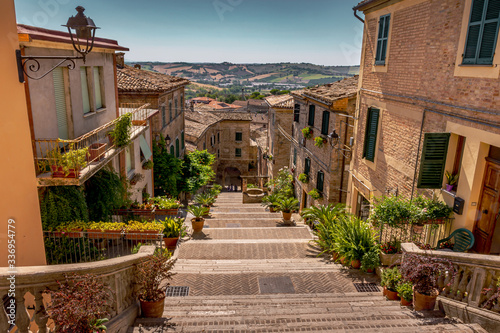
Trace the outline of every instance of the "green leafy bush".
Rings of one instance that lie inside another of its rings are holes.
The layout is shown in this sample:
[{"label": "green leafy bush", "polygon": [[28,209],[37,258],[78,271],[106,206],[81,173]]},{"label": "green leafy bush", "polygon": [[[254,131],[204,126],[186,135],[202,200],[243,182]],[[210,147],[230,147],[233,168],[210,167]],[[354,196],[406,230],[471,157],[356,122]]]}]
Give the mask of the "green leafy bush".
[{"label": "green leafy bush", "polygon": [[313,199],[318,200],[322,198],[321,192],[320,194],[317,189],[314,189],[309,192],[308,191],[308,195],[310,195]]},{"label": "green leafy bush", "polygon": [[185,229],[183,225],[183,219],[179,218],[168,218],[163,221],[163,236],[167,238],[176,238],[180,236],[181,236]]},{"label": "green leafy bush", "polygon": [[312,206],[303,210],[301,214],[303,218],[313,222],[323,223],[321,224],[331,223],[335,222],[339,217],[346,215],[345,206],[341,204],[330,204],[326,205]]},{"label": "green leafy bush", "polygon": [[86,201],[89,213],[89,219],[95,221],[103,221],[110,220],[114,210],[124,206],[128,205],[128,200],[127,185],[119,176],[119,175],[110,169],[101,169],[85,183]]},{"label": "green leafy bush", "polygon": [[182,174],[183,176],[180,181],[180,190],[190,193],[194,193],[203,186],[214,180],[215,176],[212,166],[215,161],[215,154],[209,154],[207,150],[199,151],[199,150],[186,154],[182,168]]},{"label": "green leafy bush", "polygon": [[309,183],[309,176],[307,174],[303,173],[302,173],[298,176],[298,180],[303,183],[305,184]]},{"label": "green leafy bush", "polygon": [[126,113],[118,118],[117,123],[116,121],[114,130],[109,133],[113,139],[114,144],[118,147],[124,147],[130,143],[130,137],[132,125],[132,113]]},{"label": "green leafy bush", "polygon": [[160,136],[160,140],[153,144],[153,157],[154,161],[153,170],[155,190],[155,195],[162,196],[178,197],[181,187],[181,181],[183,176],[182,172],[183,168],[183,161],[170,154],[164,140],[163,136]]},{"label": "green leafy bush", "polygon": [[82,187],[70,186],[56,186],[52,187],[48,187],[41,196],[40,203],[42,225],[43,231],[48,231],[55,230],[58,226],[64,222],[69,222],[78,220],[87,221],[89,220],[89,215],[84,193]]},{"label": "green leafy bush", "polygon": [[361,260],[362,269],[366,271],[366,270],[371,269],[371,270],[376,269],[379,265],[380,267],[380,260],[378,251],[374,250],[371,251],[367,252],[363,255],[363,256]]},{"label": "green leafy bush", "polygon": [[398,296],[408,302],[411,302],[413,299],[413,284],[410,282],[403,282],[396,286],[396,291],[398,292]]},{"label": "green leafy bush", "polygon": [[313,132],[311,128],[310,127],[306,127],[301,130],[303,135],[305,139],[309,139],[312,138]]},{"label": "green leafy bush", "polygon": [[397,287],[402,280],[402,276],[398,268],[394,267],[395,268],[389,268],[382,271],[381,280],[381,285],[386,287],[389,290],[395,292]]},{"label": "green leafy bush", "polygon": [[336,236],[337,238],[335,246],[335,250],[341,257],[345,257],[348,261],[357,260],[361,260],[366,253],[371,252],[378,252],[378,247],[376,243],[376,232],[374,231],[369,223],[353,216],[344,216],[346,217],[339,218],[336,224]]}]

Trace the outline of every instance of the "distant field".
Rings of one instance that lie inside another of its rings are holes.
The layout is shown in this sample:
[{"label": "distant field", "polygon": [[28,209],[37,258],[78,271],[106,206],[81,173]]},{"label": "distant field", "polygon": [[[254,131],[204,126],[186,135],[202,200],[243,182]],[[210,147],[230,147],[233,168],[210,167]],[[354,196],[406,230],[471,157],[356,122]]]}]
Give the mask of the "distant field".
[{"label": "distant field", "polygon": [[202,88],[206,89],[217,90],[223,90],[223,88],[218,87],[211,85],[199,83],[193,82],[191,82],[191,85]]},{"label": "distant field", "polygon": [[251,81],[252,81],[264,79],[270,77],[270,76],[278,74],[279,73],[267,73],[269,74],[264,74],[253,77],[248,80]]},{"label": "distant field", "polygon": [[331,76],[320,74],[300,74],[299,76],[305,80],[311,80],[322,79],[326,78],[331,77]]}]

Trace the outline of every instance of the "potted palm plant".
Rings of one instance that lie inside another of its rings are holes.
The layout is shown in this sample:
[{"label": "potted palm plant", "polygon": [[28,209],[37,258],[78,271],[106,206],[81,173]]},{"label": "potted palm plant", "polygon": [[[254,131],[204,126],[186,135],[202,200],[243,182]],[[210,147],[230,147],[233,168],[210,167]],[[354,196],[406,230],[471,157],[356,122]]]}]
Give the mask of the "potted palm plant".
[{"label": "potted palm plant", "polygon": [[275,212],[277,208],[277,202],[280,197],[279,195],[275,193],[272,193],[268,195],[263,197],[262,202],[262,203],[264,206],[269,208],[270,212]]},{"label": "potted palm plant", "polygon": [[194,199],[195,203],[207,208],[206,214],[207,216],[210,211],[210,207],[215,203],[215,197],[209,193],[207,192],[203,192],[205,193],[202,193],[195,195]]},{"label": "potted palm plant", "polygon": [[164,280],[171,279],[174,274],[171,271],[175,263],[176,259],[171,259],[170,253],[166,250],[160,250],[155,251],[157,252],[147,260],[140,263],[137,268],[136,275],[136,281],[138,285],[138,296],[141,306],[141,311],[143,316],[149,318],[159,318],[163,315],[164,308],[165,292],[170,283],[165,283]]},{"label": "potted palm plant", "polygon": [[279,199],[278,198],[277,203],[278,209],[282,212],[282,216],[285,221],[290,221],[292,216],[292,213],[297,210],[298,210],[299,206],[299,201],[296,199],[292,197],[289,198]]},{"label": "potted palm plant", "polygon": [[204,220],[203,216],[207,214],[209,209],[203,206],[190,205],[187,209],[187,211],[193,215],[195,217],[191,220],[192,224],[193,232],[201,232],[203,228],[205,218]]},{"label": "potted palm plant", "polygon": [[402,277],[413,284],[414,296],[414,308],[416,311],[429,310],[433,310],[435,306],[437,295],[438,297],[438,277],[449,276],[450,278],[449,286],[452,282],[456,274],[456,271],[451,261],[445,259],[423,256],[409,253],[405,253],[401,267]]}]

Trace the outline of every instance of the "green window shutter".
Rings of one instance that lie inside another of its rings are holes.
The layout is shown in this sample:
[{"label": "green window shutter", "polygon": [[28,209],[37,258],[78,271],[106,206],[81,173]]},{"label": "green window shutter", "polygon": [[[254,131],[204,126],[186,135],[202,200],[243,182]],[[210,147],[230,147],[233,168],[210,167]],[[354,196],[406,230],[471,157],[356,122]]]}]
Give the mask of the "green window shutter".
[{"label": "green window shutter", "polygon": [[463,64],[492,64],[496,46],[500,22],[500,0],[473,0],[468,28],[467,38],[463,58]]},{"label": "green window shutter", "polygon": [[294,107],[294,122],[299,122],[300,116],[300,104],[295,104]]},{"label": "green window shutter", "polygon": [[442,187],[443,178],[448,148],[450,133],[425,133],[422,155],[420,166],[419,176],[417,188],[437,189]]},{"label": "green window shutter", "polygon": [[306,158],[305,161],[304,173],[307,175],[309,175],[311,166],[311,162],[310,158]]},{"label": "green window shutter", "polygon": [[330,112],[328,111],[323,111],[322,122],[321,134],[326,135],[328,135],[329,127]]},{"label": "green window shutter", "polygon": [[162,126],[163,128],[166,124],[166,112],[165,108],[166,109],[164,105],[162,105],[161,108],[161,112]]},{"label": "green window shutter", "polygon": [[61,67],[57,67],[53,72],[53,78],[55,98],[56,114],[57,123],[58,131],[58,137],[62,139],[69,139],[68,131],[67,110],[65,90],[63,70]]},{"label": "green window shutter", "polygon": [[242,132],[236,132],[235,140],[238,141],[242,141]]},{"label": "green window shutter", "polygon": [[324,173],[321,171],[320,170],[317,174],[317,189],[319,192],[323,192],[324,184]]},{"label": "green window shutter", "polygon": [[102,96],[100,78],[100,74],[101,70],[100,67],[93,67],[94,90],[95,96],[95,104],[96,110],[97,110],[103,107]]},{"label": "green window shutter", "polygon": [[379,30],[377,38],[377,47],[375,59],[375,65],[384,65],[386,60],[388,40],[389,35],[390,21],[390,14],[386,15],[380,17],[379,22]]},{"label": "green window shutter", "polygon": [[368,111],[368,118],[366,126],[365,139],[364,146],[363,157],[370,161],[374,162],[376,147],[377,135],[380,110],[375,108],[370,108]]},{"label": "green window shutter", "polygon": [[294,148],[293,153],[293,165],[296,165],[297,155],[297,150],[298,149]]},{"label": "green window shutter", "polygon": [[172,101],[169,101],[169,121],[172,121],[173,116],[172,111]]},{"label": "green window shutter", "polygon": [[310,126],[314,126],[315,110],[315,105],[310,105],[309,108],[308,125]]},{"label": "green window shutter", "polygon": [[174,113],[175,117],[177,117],[178,111],[178,101],[176,98],[175,103],[175,108]]},{"label": "green window shutter", "polygon": [[86,67],[80,67],[81,81],[82,98],[83,104],[83,113],[85,114],[90,112],[91,111],[90,102],[90,98],[88,86],[87,76],[87,72]]},{"label": "green window shutter", "polygon": [[185,141],[184,132],[181,132],[181,148],[184,149],[185,147]]},{"label": "green window shutter", "polygon": [[235,151],[235,157],[240,157],[242,156],[242,152],[241,148],[236,148]]},{"label": "green window shutter", "polygon": [[174,156],[175,154],[175,150],[173,145],[171,145],[170,148],[170,155]]},{"label": "green window shutter", "polygon": [[180,143],[178,137],[176,140],[175,147],[176,151],[176,155],[175,155],[178,159],[180,155]]}]

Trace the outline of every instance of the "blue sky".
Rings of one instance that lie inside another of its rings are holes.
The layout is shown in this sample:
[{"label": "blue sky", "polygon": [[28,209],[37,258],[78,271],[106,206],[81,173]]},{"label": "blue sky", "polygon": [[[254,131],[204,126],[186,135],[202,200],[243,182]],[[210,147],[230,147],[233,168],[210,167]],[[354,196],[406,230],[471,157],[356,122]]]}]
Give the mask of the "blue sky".
[{"label": "blue sky", "polygon": [[131,50],[126,55],[126,61],[205,62],[260,63],[277,62],[306,62],[324,65],[358,65],[360,60],[362,33],[362,23],[353,16],[352,8],[359,0],[141,0],[15,0],[17,22],[61,31],[69,16],[74,15],[76,6],[82,4],[86,9],[86,13],[100,28],[96,36],[114,39]]}]

